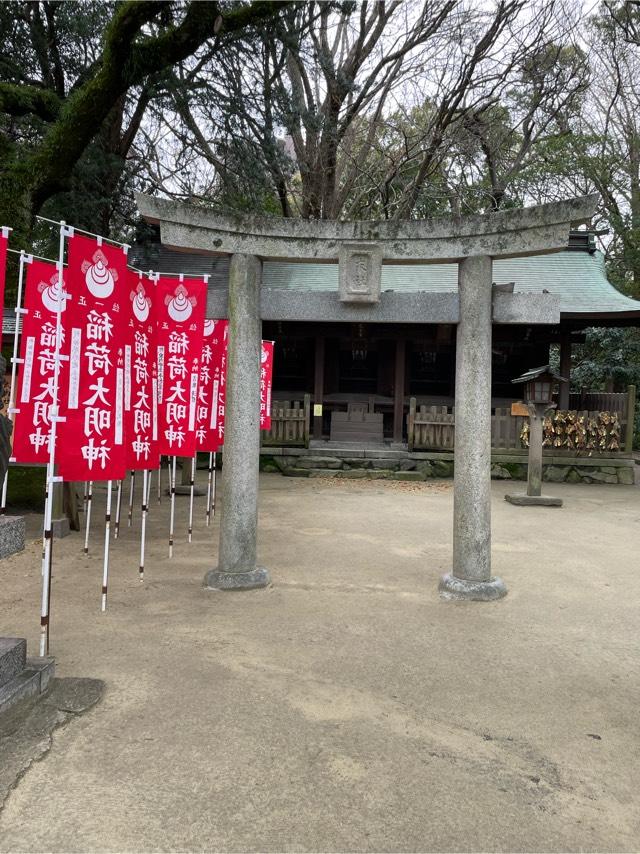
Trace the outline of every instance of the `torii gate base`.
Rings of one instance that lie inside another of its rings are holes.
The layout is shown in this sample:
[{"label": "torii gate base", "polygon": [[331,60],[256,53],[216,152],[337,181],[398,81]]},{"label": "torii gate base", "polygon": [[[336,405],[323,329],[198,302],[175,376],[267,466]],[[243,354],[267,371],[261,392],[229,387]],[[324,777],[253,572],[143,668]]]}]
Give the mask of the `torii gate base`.
[{"label": "torii gate base", "polygon": [[[493,601],[506,595],[505,582],[491,575],[490,468],[491,368],[492,324],[558,324],[560,319],[559,299],[549,294],[512,293],[513,287],[492,287],[492,259],[565,250],[570,228],[591,218],[598,198],[592,196],[520,210],[459,219],[398,223],[312,222],[243,216],[224,217],[198,207],[137,195],[142,215],[161,226],[161,239],[166,246],[231,255],[229,290],[211,289],[208,296],[208,317],[230,317],[219,565],[205,576],[206,587],[225,590],[251,588],[269,585],[269,572],[257,564],[257,538],[259,447],[259,359],[262,320],[431,323],[457,324],[453,571],[440,580],[441,598]],[[392,263],[455,261],[459,264],[459,293],[381,292],[381,262]],[[261,289],[262,258],[339,263],[339,291],[292,292],[276,288]]]}]

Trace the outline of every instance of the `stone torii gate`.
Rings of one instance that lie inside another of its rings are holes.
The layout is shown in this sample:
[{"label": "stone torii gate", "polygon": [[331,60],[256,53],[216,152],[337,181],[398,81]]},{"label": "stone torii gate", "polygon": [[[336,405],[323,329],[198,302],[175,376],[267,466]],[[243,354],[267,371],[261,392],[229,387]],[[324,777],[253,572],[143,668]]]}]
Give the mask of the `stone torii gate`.
[{"label": "stone torii gate", "polygon": [[[559,298],[547,294],[513,293],[512,286],[493,286],[492,259],[547,253],[566,249],[570,228],[590,220],[596,208],[596,196],[473,217],[397,222],[351,222],[305,221],[244,215],[222,216],[201,207],[138,195],[137,204],[146,220],[159,224],[162,243],[169,247],[231,256],[228,290],[209,290],[207,316],[230,318],[221,522],[218,565],[205,576],[205,586],[218,589],[245,589],[266,586],[270,581],[268,569],[257,565],[258,489],[260,440],[259,417],[259,358],[262,320],[427,323],[457,324],[455,396],[455,456],[452,572],[440,579],[441,596],[448,599],[492,600],[506,595],[505,582],[491,574],[490,492],[492,324],[558,324],[560,317]],[[339,291],[301,291],[261,288],[262,261],[271,260],[339,262]],[[458,292],[380,292],[381,264],[458,262]]]}]

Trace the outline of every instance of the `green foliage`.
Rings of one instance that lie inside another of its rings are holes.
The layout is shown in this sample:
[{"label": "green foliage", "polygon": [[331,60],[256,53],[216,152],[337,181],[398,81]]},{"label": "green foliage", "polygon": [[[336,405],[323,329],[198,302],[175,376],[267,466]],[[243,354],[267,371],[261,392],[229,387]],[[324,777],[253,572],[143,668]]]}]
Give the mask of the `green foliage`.
[{"label": "green foliage", "polygon": [[8,479],[7,494],[7,509],[12,510],[26,510],[38,513],[42,512],[44,508],[45,476],[46,472],[44,467],[16,466],[11,468]]},{"label": "green foliage", "polygon": [[[640,329],[636,328],[591,328],[586,331],[586,340],[584,344],[574,346],[572,354],[572,387],[576,390],[583,388],[595,391],[626,391],[628,385],[634,385],[640,393]],[[640,447],[640,395],[636,409],[634,433],[634,447]]]},{"label": "green foliage", "polygon": [[585,344],[574,346],[572,357],[572,385],[577,389],[624,391],[629,384],[636,384],[640,389],[640,330],[633,328],[592,328],[587,330]]}]

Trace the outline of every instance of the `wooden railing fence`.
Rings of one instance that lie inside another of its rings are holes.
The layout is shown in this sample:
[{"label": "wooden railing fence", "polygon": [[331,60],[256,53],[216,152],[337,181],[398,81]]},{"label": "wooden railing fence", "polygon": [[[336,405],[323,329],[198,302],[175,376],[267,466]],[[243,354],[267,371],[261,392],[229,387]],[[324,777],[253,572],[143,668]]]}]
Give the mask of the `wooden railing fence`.
[{"label": "wooden railing fence", "polygon": [[272,401],[271,412],[271,427],[269,431],[262,431],[262,441],[263,445],[294,446],[308,447],[310,435],[310,423],[311,397],[307,393],[302,401]]},{"label": "wooden railing fence", "polygon": [[[409,450],[453,450],[455,429],[455,407],[416,405],[416,399],[411,397],[407,422],[408,442]],[[621,439],[619,452],[632,453],[636,395],[635,386],[629,386],[627,393],[615,394],[604,394],[593,393],[571,396],[570,403],[574,404],[581,400],[584,406],[576,411],[578,416],[583,416],[588,419],[602,412],[614,412],[618,414],[621,426]],[[494,449],[518,450],[524,447],[520,438],[526,416],[512,416],[510,408],[505,407],[495,407],[491,419],[491,444]]]}]

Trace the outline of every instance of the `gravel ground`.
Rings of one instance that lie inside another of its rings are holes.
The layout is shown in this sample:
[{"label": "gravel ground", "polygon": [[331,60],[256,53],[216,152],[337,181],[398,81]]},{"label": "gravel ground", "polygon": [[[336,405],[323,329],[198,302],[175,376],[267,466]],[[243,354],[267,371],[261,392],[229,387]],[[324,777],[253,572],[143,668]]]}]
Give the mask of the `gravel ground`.
[{"label": "gravel ground", "polygon": [[[452,484],[289,479],[266,474],[261,477],[260,561],[272,571],[270,589],[238,593],[204,592],[201,579],[215,562],[217,523],[207,530],[199,498],[194,544],[186,544],[187,500],[179,499],[175,558],[167,557],[167,499],[152,505],[146,581],[137,581],[139,511],[113,547],[108,612],[100,614],[101,527],[94,525],[90,557],[84,557],[78,534],[56,543],[52,603],[52,647],[60,676],[89,676],[106,681],[105,697],[92,711],[55,733],[51,751],[22,777],[0,814],[0,851],[637,851],[640,847],[638,708],[640,704],[639,608],[640,490],[634,487],[557,485],[552,490],[566,501],[562,509],[512,507],[502,500],[509,484],[493,483],[493,560],[510,593],[497,603],[442,603],[437,597],[437,578],[451,567]],[[31,651],[37,650],[40,574],[37,518],[31,517],[28,550],[0,564],[2,634],[27,636]],[[105,493],[97,490],[97,520]]]}]

